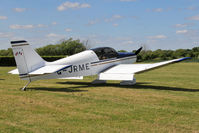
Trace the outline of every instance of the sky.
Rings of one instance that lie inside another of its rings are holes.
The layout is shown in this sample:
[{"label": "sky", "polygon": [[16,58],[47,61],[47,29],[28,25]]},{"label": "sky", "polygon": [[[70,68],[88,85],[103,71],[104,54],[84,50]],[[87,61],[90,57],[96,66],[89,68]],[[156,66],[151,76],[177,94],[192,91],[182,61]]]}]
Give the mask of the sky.
[{"label": "sky", "polygon": [[76,39],[80,39],[81,42],[86,43],[91,47],[97,47],[106,46],[115,48],[117,50],[124,50],[131,51],[140,47],[143,46],[147,49],[153,50],[160,49],[189,49],[199,46],[199,0],[0,0],[0,49],[6,49],[11,47],[10,41],[15,40],[26,40],[30,43],[32,47],[36,48],[44,46],[48,44],[55,44],[62,40],[71,38]]}]

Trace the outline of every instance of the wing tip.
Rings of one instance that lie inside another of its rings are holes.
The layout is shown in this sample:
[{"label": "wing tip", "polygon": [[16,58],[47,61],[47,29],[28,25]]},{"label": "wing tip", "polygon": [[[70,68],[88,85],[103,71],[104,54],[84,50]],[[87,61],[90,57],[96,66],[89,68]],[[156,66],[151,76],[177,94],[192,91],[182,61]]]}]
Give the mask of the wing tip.
[{"label": "wing tip", "polygon": [[176,61],[178,62],[183,61],[189,59],[193,59],[190,57],[185,57],[184,58],[180,58],[180,59]]}]

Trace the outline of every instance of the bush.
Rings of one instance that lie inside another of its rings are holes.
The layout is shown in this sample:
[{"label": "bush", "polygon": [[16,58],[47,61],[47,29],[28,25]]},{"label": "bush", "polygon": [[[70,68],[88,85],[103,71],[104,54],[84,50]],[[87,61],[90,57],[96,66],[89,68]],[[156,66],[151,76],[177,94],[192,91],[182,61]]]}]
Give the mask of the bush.
[{"label": "bush", "polygon": [[16,66],[15,60],[13,56],[4,57],[6,56],[2,57],[0,57],[0,66]]},{"label": "bush", "polygon": [[[13,56],[9,56],[7,57],[4,56],[0,57],[0,66],[16,66],[15,60]],[[43,56],[42,58],[45,60],[50,62],[53,61],[66,57],[64,56]]]}]

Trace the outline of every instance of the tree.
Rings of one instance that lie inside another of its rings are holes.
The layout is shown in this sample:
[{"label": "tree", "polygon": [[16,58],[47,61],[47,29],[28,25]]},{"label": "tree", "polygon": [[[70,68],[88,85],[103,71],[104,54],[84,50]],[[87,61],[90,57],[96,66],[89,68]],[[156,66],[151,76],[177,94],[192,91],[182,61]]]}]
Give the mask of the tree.
[{"label": "tree", "polygon": [[0,56],[12,56],[13,54],[12,50],[13,49],[9,48],[6,50],[0,50]]},{"label": "tree", "polygon": [[80,52],[86,50],[86,47],[83,45],[84,44],[79,41],[81,40],[72,40],[72,38],[71,38],[67,40],[62,40],[59,44],[53,45],[48,45],[37,49],[37,51],[40,55],[44,56],[45,54],[45,56],[60,55],[72,55]]}]

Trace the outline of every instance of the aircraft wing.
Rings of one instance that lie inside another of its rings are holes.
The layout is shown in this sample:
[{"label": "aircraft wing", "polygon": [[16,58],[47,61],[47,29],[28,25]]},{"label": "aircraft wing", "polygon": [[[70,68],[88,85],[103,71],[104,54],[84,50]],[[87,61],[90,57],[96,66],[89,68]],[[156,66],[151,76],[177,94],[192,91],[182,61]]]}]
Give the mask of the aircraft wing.
[{"label": "aircraft wing", "polygon": [[[67,68],[71,67],[73,65],[48,65],[43,67],[42,67],[36,70],[29,73],[27,74],[32,75],[37,75],[48,74],[56,72],[58,72]],[[18,69],[15,69],[11,71],[8,73],[15,74],[19,74]]]},{"label": "aircraft wing", "polygon": [[185,57],[185,58],[176,59],[167,61],[159,62],[160,63],[146,64],[123,64],[117,65],[111,68],[110,68],[99,74],[99,79],[102,80],[132,80],[134,75],[135,74],[140,73],[154,69],[160,67],[173,63],[176,63],[187,59],[191,59],[189,57]]}]

